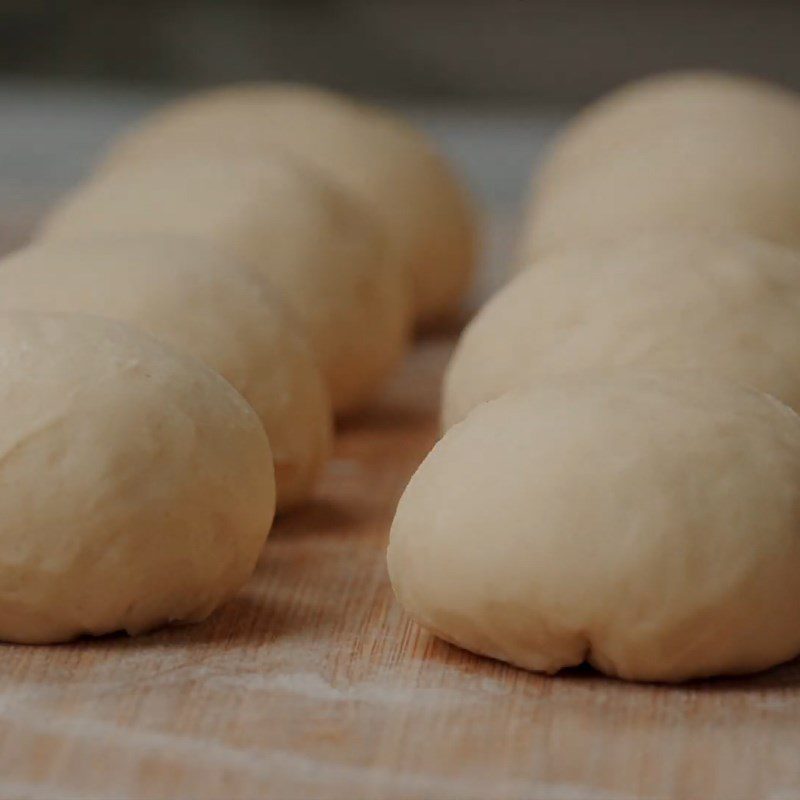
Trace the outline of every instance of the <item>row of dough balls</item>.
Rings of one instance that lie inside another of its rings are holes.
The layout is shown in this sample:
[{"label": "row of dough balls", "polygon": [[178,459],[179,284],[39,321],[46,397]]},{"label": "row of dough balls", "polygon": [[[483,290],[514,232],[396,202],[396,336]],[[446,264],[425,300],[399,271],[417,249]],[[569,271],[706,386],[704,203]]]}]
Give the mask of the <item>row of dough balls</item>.
[{"label": "row of dough balls", "polygon": [[398,118],[316,89],[268,86],[214,91],[169,106],[120,139],[87,182],[51,211],[30,245],[0,261],[0,361],[4,368],[0,399],[3,411],[4,523],[0,541],[0,639],[45,643],[122,629],[137,633],[165,622],[200,620],[242,586],[254,568],[276,510],[285,511],[307,499],[331,449],[334,416],[354,413],[374,398],[404,353],[413,329],[440,323],[458,312],[474,266],[474,226],[469,201],[444,162],[424,138]]},{"label": "row of dough balls", "polygon": [[784,90],[745,79],[706,74],[661,77],[625,88],[584,111],[557,141],[543,169],[520,249],[528,265],[482,309],[463,334],[447,370],[443,396],[444,436],[414,476],[400,503],[390,536],[389,569],[398,598],[417,620],[448,641],[529,669],[551,673],[587,661],[608,674],[629,679],[671,681],[766,668],[798,655],[800,645],[800,300],[800,98]]}]

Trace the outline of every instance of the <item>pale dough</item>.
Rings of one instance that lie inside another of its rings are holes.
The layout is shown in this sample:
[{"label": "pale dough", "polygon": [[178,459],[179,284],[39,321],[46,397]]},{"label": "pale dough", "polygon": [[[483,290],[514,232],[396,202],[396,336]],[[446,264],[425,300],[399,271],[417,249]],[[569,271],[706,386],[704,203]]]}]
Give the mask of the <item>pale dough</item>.
[{"label": "pale dough", "polygon": [[331,450],[332,413],[321,375],[307,344],[265,280],[254,271],[194,240],[153,236],[38,242],[0,261],[0,309],[88,313],[108,317],[132,324],[179,350],[199,358],[226,378],[256,410],[269,436],[274,459],[279,510],[285,510],[307,498]]},{"label": "pale dough", "polygon": [[0,639],[41,644],[122,630],[135,634],[166,623],[200,621],[235,593],[251,575],[269,530],[275,506],[275,489],[269,444],[260,421],[249,405],[223,378],[195,359],[177,354],[148,336],[115,321],[80,315],[0,314],[0,457],[3,466],[0,492]]},{"label": "pale dough", "polygon": [[800,417],[769,396],[698,374],[586,374],[554,379],[479,407],[440,441],[416,473],[401,499],[391,531],[388,560],[391,579],[400,602],[425,628],[465,648],[533,670],[551,673],[587,661],[607,674],[635,680],[676,681],[711,675],[757,671],[790,659],[800,652]]},{"label": "pale dough", "polygon": [[283,156],[253,158],[228,155],[211,158],[177,156],[163,162],[141,164],[135,169],[96,180],[75,191],[43,222],[42,238],[59,239],[115,234],[165,233],[192,237],[208,242],[234,258],[257,268],[278,290],[304,329],[327,384],[335,411],[346,414],[364,406],[377,393],[405,351],[410,331],[410,287],[406,273],[387,254],[384,238],[368,209],[319,175]]},{"label": "pale dough", "polygon": [[558,373],[619,366],[671,369],[689,368],[716,374],[770,393],[800,411],[800,274],[800,253],[738,234],[646,233],[615,243],[578,247],[545,257],[521,273],[485,305],[463,334],[446,373],[443,402],[443,420],[445,428],[462,419],[477,405],[525,383]]},{"label": "pale dough", "polygon": [[796,143],[800,140],[800,97],[794,93],[756,80],[712,73],[682,73],[648,79],[628,86],[590,106],[559,136],[535,181],[536,188],[521,239],[518,261],[524,267],[544,253],[599,238],[622,237],[639,230],[670,227],[737,230],[791,246],[800,246],[800,160]]},{"label": "pale dough", "polygon": [[116,143],[100,171],[105,173],[138,168],[142,164],[188,152],[235,153],[272,152],[279,147],[313,166],[363,200],[379,216],[393,251],[413,278],[416,315],[421,324],[429,325],[452,316],[461,306],[475,266],[476,224],[468,195],[430,141],[395,114],[355,102],[334,93],[308,87],[285,85],[245,85],[203,93],[175,103],[158,112]]}]

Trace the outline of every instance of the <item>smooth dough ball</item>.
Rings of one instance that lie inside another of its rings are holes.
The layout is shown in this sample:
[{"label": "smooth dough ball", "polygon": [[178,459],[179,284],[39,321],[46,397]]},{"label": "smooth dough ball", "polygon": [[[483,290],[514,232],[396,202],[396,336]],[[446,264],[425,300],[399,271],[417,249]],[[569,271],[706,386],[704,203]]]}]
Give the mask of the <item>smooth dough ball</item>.
[{"label": "smooth dough ball", "polygon": [[469,286],[476,256],[476,221],[467,194],[430,141],[397,115],[351,101],[340,95],[308,87],[285,85],[229,87],[196,95],[152,115],[114,146],[100,172],[108,173],[129,168],[138,169],[140,164],[185,152],[272,152],[279,147],[313,166],[363,200],[380,217],[393,251],[413,278],[416,316],[426,326],[457,313]]},{"label": "smooth dough ball", "polygon": [[127,237],[37,243],[0,261],[0,310],[75,312],[104,316],[132,324],[178,350],[197,357],[225,377],[257,411],[269,437],[274,460],[279,510],[283,511],[309,497],[316,479],[331,451],[332,413],[322,377],[308,346],[278,302],[274,291],[260,275],[198,242],[168,237]]},{"label": "smooth dough ball", "polygon": [[485,306],[464,332],[446,372],[442,418],[446,428],[465,417],[475,406],[526,383],[553,374],[597,368],[631,366],[658,369],[692,369],[713,373],[767,392],[800,411],[800,281],[800,253],[739,234],[647,233],[616,243],[594,245],[553,254],[517,276]]},{"label": "smooth dough ball", "polygon": [[797,156],[797,142],[800,137],[800,97],[793,92],[755,80],[712,73],[693,73],[653,77],[611,94],[581,113],[559,138],[535,182],[536,188],[519,247],[520,267],[549,251],[600,238],[622,237],[642,229],[680,227],[738,230],[791,246],[800,246],[800,160]]},{"label": "smooth dough ball", "polygon": [[481,406],[442,439],[416,473],[401,499],[391,531],[388,559],[391,579],[400,602],[421,624],[453,644],[529,669],[551,673],[587,661],[606,674],[634,680],[676,681],[711,675],[757,671],[790,659],[800,652],[800,417],[772,397],[698,374],[605,373],[563,376]]},{"label": "smooth dough ball", "polygon": [[0,313],[0,455],[3,464],[0,496],[0,640],[28,643],[59,642],[84,634],[100,635],[122,629],[134,634],[168,623],[200,621],[235,593],[251,575],[271,525],[275,504],[273,468],[267,436],[253,409],[222,377],[195,359],[176,353],[148,336],[118,322],[89,316]]},{"label": "smooth dough ball", "polygon": [[46,220],[41,231],[43,239],[83,238],[94,235],[171,234],[198,238],[258,270],[276,287],[304,329],[325,378],[335,411],[347,414],[365,405],[377,392],[405,351],[410,329],[410,288],[404,271],[388,256],[382,234],[368,210],[314,172],[284,157],[256,158],[229,156],[214,158],[176,157],[165,162],[143,164],[132,170],[92,182],[72,194]]}]

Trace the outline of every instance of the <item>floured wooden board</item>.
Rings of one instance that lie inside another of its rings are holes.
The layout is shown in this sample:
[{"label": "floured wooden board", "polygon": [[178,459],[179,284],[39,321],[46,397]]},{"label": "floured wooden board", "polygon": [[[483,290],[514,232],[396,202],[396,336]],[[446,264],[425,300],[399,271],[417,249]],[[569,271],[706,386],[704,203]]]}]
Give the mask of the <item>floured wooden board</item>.
[{"label": "floured wooden board", "polygon": [[119,637],[55,647],[0,646],[0,798],[421,798],[571,800],[618,798],[685,798],[689,800],[787,800],[800,797],[800,666],[796,663],[753,678],[700,683],[680,688],[625,684],[583,670],[555,678],[537,676],[472,656],[428,637],[406,618],[393,600],[384,564],[388,526],[404,484],[435,440],[437,387],[452,342],[445,340],[420,344],[380,406],[362,420],[341,430],[334,460],[313,506],[281,523],[271,536],[254,580],[238,599],[204,624],[134,639]]}]

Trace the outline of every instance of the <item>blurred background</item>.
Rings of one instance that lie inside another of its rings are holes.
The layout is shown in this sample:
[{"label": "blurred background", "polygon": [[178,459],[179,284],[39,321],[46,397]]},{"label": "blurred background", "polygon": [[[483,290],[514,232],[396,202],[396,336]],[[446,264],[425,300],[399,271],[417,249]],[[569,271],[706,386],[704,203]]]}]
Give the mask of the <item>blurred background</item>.
[{"label": "blurred background", "polygon": [[44,204],[80,179],[109,138],[149,108],[182,91],[233,81],[259,79],[308,81],[376,99],[397,107],[432,133],[459,166],[488,213],[489,262],[502,260],[531,165],[554,130],[579,104],[626,80],[666,69],[710,67],[753,73],[800,89],[800,2],[793,0],[419,0],[142,0],[95,2],[76,0],[0,0],[0,237],[16,238]]},{"label": "blurred background", "polygon": [[422,98],[447,102],[475,101],[488,103],[579,102],[622,81],[644,73],[688,65],[724,67],[751,72],[796,85],[800,84],[800,4],[795,0],[403,0],[141,0],[124,2],[6,0],[0,43],[0,68],[5,74],[143,84],[185,86],[264,77],[322,82],[341,89],[382,97]]}]

